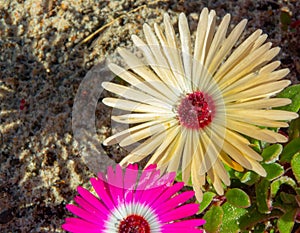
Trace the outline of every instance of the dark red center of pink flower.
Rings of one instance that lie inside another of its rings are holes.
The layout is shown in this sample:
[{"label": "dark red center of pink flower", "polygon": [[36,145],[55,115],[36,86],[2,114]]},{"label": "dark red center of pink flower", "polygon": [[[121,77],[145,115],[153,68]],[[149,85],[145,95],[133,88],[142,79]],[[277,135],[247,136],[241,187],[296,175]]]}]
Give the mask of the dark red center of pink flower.
[{"label": "dark red center of pink flower", "polygon": [[209,96],[205,96],[202,92],[198,91],[192,93],[187,95],[186,97],[182,99],[180,104],[179,105],[177,110],[179,117],[180,124],[190,129],[198,129],[203,128],[211,123],[214,105],[212,100]]},{"label": "dark red center of pink flower", "polygon": [[119,233],[150,233],[150,227],[147,221],[142,217],[138,215],[129,215],[123,220],[121,222],[119,226]]}]

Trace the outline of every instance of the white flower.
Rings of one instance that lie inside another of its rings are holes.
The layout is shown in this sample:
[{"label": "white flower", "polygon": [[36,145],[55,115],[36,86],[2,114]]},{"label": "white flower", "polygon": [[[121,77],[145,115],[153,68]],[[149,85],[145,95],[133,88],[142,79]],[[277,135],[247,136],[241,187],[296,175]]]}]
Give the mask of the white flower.
[{"label": "white flower", "polygon": [[196,33],[196,37],[193,48],[186,16],[182,13],[179,17],[179,25],[180,45],[168,14],[164,16],[165,33],[158,25],[154,25],[154,31],[145,23],[144,28],[146,43],[136,36],[132,36],[133,43],[143,52],[145,61],[124,49],[117,50],[128,66],[127,70],[115,64],[108,65],[111,70],[131,86],[126,86],[107,82],[103,82],[103,88],[124,98],[104,98],[103,103],[114,108],[130,111],[130,113],[111,117],[115,121],[130,125],[129,128],[110,137],[104,141],[105,146],[119,143],[123,147],[141,141],[140,145],[133,150],[121,161],[121,165],[137,162],[151,154],[149,164],[156,163],[161,170],[176,171],[180,168],[185,184],[191,178],[198,201],[202,198],[201,188],[205,184],[206,176],[210,178],[217,192],[223,194],[222,184],[230,185],[229,175],[225,169],[223,163],[238,171],[243,171],[243,167],[254,171],[263,176],[267,174],[258,161],[262,160],[261,156],[251,148],[249,140],[245,136],[272,143],[287,141],[286,137],[265,127],[288,127],[287,121],[298,117],[296,113],[271,109],[275,107],[282,106],[291,103],[290,99],[276,98],[270,98],[290,84],[290,80],[281,80],[289,73],[288,69],[275,70],[281,65],[279,61],[270,62],[279,52],[280,48],[271,48],[271,42],[264,43],[267,37],[261,30],[257,30],[237,46],[237,42],[245,27],[246,20],[241,21],[227,37],[227,31],[230,21],[230,14],[226,15],[217,28],[215,12],[204,8],[201,13]]}]

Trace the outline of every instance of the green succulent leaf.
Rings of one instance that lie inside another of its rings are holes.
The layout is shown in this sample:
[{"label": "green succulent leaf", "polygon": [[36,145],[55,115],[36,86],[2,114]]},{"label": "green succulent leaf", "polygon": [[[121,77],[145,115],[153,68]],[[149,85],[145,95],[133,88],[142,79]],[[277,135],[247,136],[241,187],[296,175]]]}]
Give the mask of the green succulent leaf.
[{"label": "green succulent leaf", "polygon": [[271,183],[271,196],[274,197],[276,196],[277,192],[278,192],[280,187],[282,184],[286,184],[294,188],[296,187],[296,182],[291,178],[287,176],[283,176],[275,180]]},{"label": "green succulent leaf", "polygon": [[280,16],[280,21],[283,26],[286,26],[291,24],[291,16],[289,12],[287,11],[283,11],[282,9]]},{"label": "green succulent leaf", "polygon": [[269,194],[270,181],[267,180],[267,179],[263,179],[258,183],[257,183],[255,187],[257,202],[258,211],[261,213],[270,213],[271,206],[270,205],[271,202],[269,198],[270,195]]},{"label": "green succulent leaf", "polygon": [[240,222],[241,224],[240,218],[246,214],[247,214],[248,210],[244,208],[239,208],[227,202],[226,203],[222,205],[222,207],[224,214],[220,231],[220,233],[225,233],[232,232],[230,233],[240,232]]},{"label": "green succulent leaf", "polygon": [[256,173],[252,171],[248,171],[244,173],[240,172],[235,172],[235,177],[237,177],[240,181],[241,182],[250,186],[256,183],[260,178],[260,176]]},{"label": "green succulent leaf", "polygon": [[290,209],[286,211],[286,213],[281,216],[278,220],[277,226],[280,233],[283,233],[292,232],[292,231],[294,224],[295,217],[297,213],[297,209]]},{"label": "green succulent leaf", "polygon": [[286,106],[283,106],[276,109],[286,110],[289,111],[298,112],[300,108],[300,84],[296,85],[293,85],[288,87],[281,92],[276,96],[279,98],[288,98],[292,100],[292,103]]},{"label": "green succulent leaf", "polygon": [[206,220],[206,224],[204,226],[205,230],[209,233],[214,233],[219,232],[221,224],[223,219],[223,215],[224,215],[222,207],[218,206],[212,206],[206,213],[203,218],[204,219]]},{"label": "green succulent leaf", "polygon": [[248,211],[245,215],[241,216],[239,220],[240,222],[240,228],[243,230],[248,230],[255,226],[259,223],[264,222],[271,219],[275,218],[279,218],[282,214],[283,213],[279,210],[273,210],[271,213],[267,214],[260,213],[255,205],[252,205],[251,207],[247,209]]},{"label": "green succulent leaf", "polygon": [[300,119],[298,116],[298,118],[291,121],[290,124],[289,128],[288,129],[289,138],[292,139],[296,138],[300,138]]},{"label": "green succulent leaf", "polygon": [[200,207],[198,213],[201,213],[209,206],[213,199],[216,195],[215,193],[211,192],[205,192],[203,195],[203,199],[200,204]]},{"label": "green succulent leaf", "polygon": [[237,188],[233,188],[233,189],[228,190],[225,195],[227,199],[227,202],[231,204],[236,207],[241,208],[246,208],[250,206],[251,204],[250,198],[247,194],[247,193],[242,190]]},{"label": "green succulent leaf", "polygon": [[281,153],[283,149],[283,146],[280,144],[275,144],[265,148],[262,153],[263,161],[266,163],[272,163],[278,160],[279,156]]},{"label": "green succulent leaf", "polygon": [[296,197],[295,195],[284,192],[280,192],[280,197],[283,203],[286,204],[295,204],[296,206]]},{"label": "green succulent leaf", "polygon": [[283,175],[284,174],[284,170],[283,166],[279,165],[281,164],[276,163],[272,163],[270,164],[262,164],[262,165],[266,171],[267,173],[266,179],[270,181],[271,181]]},{"label": "green succulent leaf", "polygon": [[291,162],[291,161],[293,157],[296,153],[300,152],[300,138],[296,138],[291,141],[284,147],[282,152],[281,155],[280,161],[283,162]]},{"label": "green succulent leaf", "polygon": [[293,157],[291,161],[291,165],[293,173],[298,183],[300,183],[300,153],[296,153]]}]

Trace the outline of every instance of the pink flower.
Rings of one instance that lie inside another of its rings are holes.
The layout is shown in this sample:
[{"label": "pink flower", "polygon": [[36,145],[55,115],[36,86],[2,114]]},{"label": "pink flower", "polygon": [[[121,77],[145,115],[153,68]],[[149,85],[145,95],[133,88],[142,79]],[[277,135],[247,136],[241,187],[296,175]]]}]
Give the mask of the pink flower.
[{"label": "pink flower", "polygon": [[156,165],[149,165],[139,176],[139,171],[137,165],[130,165],[123,171],[120,165],[117,165],[115,171],[111,166],[107,170],[107,177],[102,173],[98,173],[98,178],[91,178],[91,183],[98,197],[95,196],[87,190],[78,186],[78,191],[80,195],[75,197],[75,200],[78,205],[68,204],[67,209],[80,218],[67,218],[62,227],[66,230],[72,232],[92,232],[115,233],[171,233],[182,232],[199,233],[203,232],[198,227],[204,224],[206,220],[200,219],[196,219],[182,220],[182,219],[196,214],[199,208],[198,204],[193,203],[189,204],[184,203],[194,196],[194,191],[186,191],[179,194],[178,192],[184,186],[183,182],[173,184],[175,173],[168,173],[163,176],[160,175],[160,171],[156,169]]}]

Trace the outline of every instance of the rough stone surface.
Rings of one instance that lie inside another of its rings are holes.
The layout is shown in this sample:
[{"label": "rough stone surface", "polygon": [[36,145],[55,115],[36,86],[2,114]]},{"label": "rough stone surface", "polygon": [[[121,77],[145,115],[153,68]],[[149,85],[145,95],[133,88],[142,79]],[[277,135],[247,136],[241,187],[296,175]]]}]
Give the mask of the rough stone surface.
[{"label": "rough stone surface", "polygon": [[[300,26],[284,31],[281,26],[280,13],[285,10],[289,11],[293,22],[300,20],[300,2],[296,0],[275,1],[269,0],[252,1],[248,0],[214,1],[177,1],[173,0],[149,1],[139,0],[135,1],[61,0],[0,0],[0,176],[0,232],[62,232],[61,225],[68,214],[65,209],[65,204],[71,202],[76,193],[76,188],[79,184],[89,188],[88,179],[99,170],[105,170],[106,166],[118,162],[124,152],[117,147],[105,151],[101,146],[103,139],[110,135],[110,109],[104,106],[100,101],[94,105],[96,130],[93,135],[84,134],[84,127],[79,135],[93,140],[94,144],[90,149],[99,156],[89,157],[87,148],[75,136],[72,121],[72,112],[75,99],[82,81],[92,67],[114,52],[117,47],[131,47],[130,34],[136,34],[142,37],[142,25],[146,22],[151,25],[161,23],[164,12],[168,12],[172,16],[185,12],[190,22],[191,30],[195,30],[200,11],[205,6],[215,10],[220,18],[229,12],[232,16],[231,23],[236,24],[243,18],[249,19],[245,36],[259,28],[269,35],[269,41],[283,49],[278,57],[282,63],[282,67],[288,67],[291,71],[287,78],[299,84],[300,76]],[[97,30],[110,22],[113,22],[103,31],[84,43],[79,43]],[[88,90],[83,90],[82,95],[86,95]],[[103,92],[99,97],[100,99],[107,93]],[[119,20],[112,21],[123,14]],[[174,24],[178,20],[174,17]]]}]

